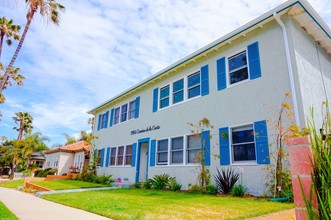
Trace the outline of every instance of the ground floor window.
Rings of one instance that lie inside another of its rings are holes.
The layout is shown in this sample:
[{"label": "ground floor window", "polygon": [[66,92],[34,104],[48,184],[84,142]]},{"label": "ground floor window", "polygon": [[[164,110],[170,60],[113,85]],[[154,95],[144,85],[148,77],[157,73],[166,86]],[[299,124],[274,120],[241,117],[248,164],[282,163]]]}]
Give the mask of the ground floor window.
[{"label": "ground floor window", "polygon": [[110,165],[113,166],[116,164],[116,153],[117,149],[118,148],[114,147],[112,149],[111,147],[110,160]]},{"label": "ground floor window", "polygon": [[131,165],[132,157],[132,145],[127,145],[125,151],[125,165]]},{"label": "ground floor window", "polygon": [[96,160],[97,164],[95,165],[100,166],[102,153],[102,150],[98,150],[97,153],[97,162]]},{"label": "ground floor window", "polygon": [[198,156],[199,152],[201,149],[201,140],[200,135],[189,135],[191,136],[187,136],[187,163],[195,163],[200,162],[197,160],[199,160]]},{"label": "ground floor window", "polygon": [[36,159],[35,164],[38,168],[43,168],[43,163],[45,162],[38,160],[37,161]]},{"label": "ground floor window", "polygon": [[164,139],[166,140],[159,140],[157,145],[157,164],[160,165],[167,165],[168,161],[168,139]]},{"label": "ground floor window", "polygon": [[118,146],[117,161],[117,165],[123,165],[124,160],[123,162],[124,156],[124,146],[120,146],[119,148]]},{"label": "ground floor window", "polygon": [[183,163],[183,137],[178,137],[176,138],[172,138],[171,141],[171,163],[174,164]]},{"label": "ground floor window", "polygon": [[233,128],[231,129],[232,149],[232,161],[235,162],[255,161],[256,159],[255,145],[254,138],[254,134],[253,125],[246,125],[248,126],[244,126]]}]

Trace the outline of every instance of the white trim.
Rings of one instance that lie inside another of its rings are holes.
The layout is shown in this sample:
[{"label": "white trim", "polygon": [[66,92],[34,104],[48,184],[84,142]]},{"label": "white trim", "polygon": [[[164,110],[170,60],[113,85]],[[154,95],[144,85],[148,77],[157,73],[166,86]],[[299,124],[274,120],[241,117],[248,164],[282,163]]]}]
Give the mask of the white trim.
[{"label": "white trim", "polygon": [[288,71],[290,83],[292,99],[293,99],[293,106],[295,122],[297,126],[300,126],[299,112],[298,107],[297,95],[296,94],[294,78],[292,63],[291,58],[289,47],[289,43],[288,40],[286,27],[276,12],[273,12],[273,15],[276,20],[282,29],[285,50],[287,63],[288,65]]}]

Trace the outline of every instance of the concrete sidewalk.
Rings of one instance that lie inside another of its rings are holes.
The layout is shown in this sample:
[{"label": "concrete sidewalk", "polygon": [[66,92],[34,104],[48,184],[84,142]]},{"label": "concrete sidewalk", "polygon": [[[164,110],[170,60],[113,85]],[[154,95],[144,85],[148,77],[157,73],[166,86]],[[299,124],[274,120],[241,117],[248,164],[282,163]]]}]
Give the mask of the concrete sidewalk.
[{"label": "concrete sidewalk", "polygon": [[104,217],[84,211],[79,209],[73,208],[52,202],[36,197],[33,195],[17,191],[18,190],[4,188],[0,187],[0,199],[7,207],[10,210],[21,220],[56,220],[60,219],[81,220],[87,220],[91,219],[96,220],[109,220],[109,218]]}]

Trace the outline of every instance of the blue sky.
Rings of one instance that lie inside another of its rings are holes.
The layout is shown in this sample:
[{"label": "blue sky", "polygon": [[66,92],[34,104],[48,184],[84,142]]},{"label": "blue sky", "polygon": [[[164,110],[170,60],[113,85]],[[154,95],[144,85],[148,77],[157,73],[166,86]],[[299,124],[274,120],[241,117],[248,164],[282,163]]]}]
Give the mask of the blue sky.
[{"label": "blue sky", "polygon": [[[59,27],[53,25],[36,15],[15,66],[21,68],[21,72],[26,78],[23,88],[11,87],[4,92],[7,99],[5,104],[0,105],[2,116],[0,124],[0,136],[6,136],[10,139],[17,138],[17,132],[12,129],[15,125],[12,119],[15,112],[22,111],[29,112],[33,117],[34,132],[40,132],[52,139],[47,145],[63,144],[65,140],[63,132],[76,137],[81,130],[90,130],[87,111],[176,61],[235,29],[284,2],[284,0],[190,0],[177,1],[173,0],[134,0],[111,1],[101,0],[85,1],[73,0],[69,1],[57,0],[66,7],[66,11],[61,16],[61,23]],[[0,0],[0,16],[14,19],[15,23],[25,27],[25,1]],[[309,0],[309,2],[330,27],[331,25],[331,0]],[[2,63],[8,64],[16,45],[3,48]]]}]

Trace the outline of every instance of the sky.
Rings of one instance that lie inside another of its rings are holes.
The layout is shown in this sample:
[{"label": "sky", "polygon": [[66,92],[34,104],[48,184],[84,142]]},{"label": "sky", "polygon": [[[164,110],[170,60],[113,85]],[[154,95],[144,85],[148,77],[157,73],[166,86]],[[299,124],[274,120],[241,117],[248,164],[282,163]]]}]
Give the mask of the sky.
[{"label": "sky", "polygon": [[[50,148],[56,144],[64,145],[65,139],[63,133],[77,137],[81,130],[92,130],[87,122],[91,116],[86,112],[171,64],[261,15],[284,2],[284,0],[160,0],[123,0],[119,1],[99,0],[57,0],[67,8],[61,15],[61,21],[59,26],[55,26],[37,14],[33,21],[15,65],[21,69],[21,73],[26,77],[23,87],[9,87],[4,93],[7,99],[5,103],[0,105],[2,116],[0,123],[0,136],[5,136],[9,139],[17,139],[17,132],[12,128],[16,126],[12,118],[17,111],[29,112],[33,118],[34,132],[40,132],[49,138],[50,142],[46,143]],[[25,0],[0,0],[0,17],[5,16],[23,27],[26,22],[26,13]],[[327,24],[331,27],[331,0],[309,0],[309,2]],[[8,64],[17,45],[13,43],[12,47],[4,46],[1,60],[4,65]]]}]

